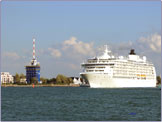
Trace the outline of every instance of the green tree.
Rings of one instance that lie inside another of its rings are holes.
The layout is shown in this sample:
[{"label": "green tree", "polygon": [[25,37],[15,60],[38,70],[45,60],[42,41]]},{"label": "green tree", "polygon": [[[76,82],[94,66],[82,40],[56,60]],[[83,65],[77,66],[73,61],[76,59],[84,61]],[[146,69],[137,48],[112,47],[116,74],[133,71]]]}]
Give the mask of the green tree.
[{"label": "green tree", "polygon": [[56,78],[56,83],[58,84],[62,84],[62,75],[58,74]]},{"label": "green tree", "polygon": [[20,83],[20,77],[18,73],[16,73],[15,77],[14,75],[14,80],[16,84]]},{"label": "green tree", "polygon": [[73,82],[72,78],[69,78],[63,75],[59,74],[58,74],[56,78],[56,83],[59,84],[69,84]]},{"label": "green tree", "polygon": [[56,83],[56,78],[52,78],[51,80],[50,78],[50,82],[54,84]]},{"label": "green tree", "polygon": [[72,78],[68,77],[70,78],[67,78],[67,84],[73,83],[73,82]]},{"label": "green tree", "polygon": [[161,77],[159,76],[157,76],[156,80],[157,78],[157,84],[161,84]]},{"label": "green tree", "polygon": [[33,84],[38,84],[38,79],[35,77],[33,77],[30,79],[30,83]]},{"label": "green tree", "polygon": [[20,79],[22,79],[26,78],[26,77],[22,72],[20,75]]},{"label": "green tree", "polygon": [[42,84],[46,84],[48,79],[43,77],[42,78],[41,76],[40,81],[42,81]]}]

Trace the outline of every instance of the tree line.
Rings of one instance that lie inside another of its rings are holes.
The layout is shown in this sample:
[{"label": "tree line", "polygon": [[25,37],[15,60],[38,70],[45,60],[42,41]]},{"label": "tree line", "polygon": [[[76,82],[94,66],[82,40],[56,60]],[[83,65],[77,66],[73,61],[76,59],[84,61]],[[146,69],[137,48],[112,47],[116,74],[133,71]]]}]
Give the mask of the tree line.
[{"label": "tree line", "polygon": [[73,82],[72,78],[64,76],[65,75],[59,74],[58,74],[56,78],[47,79],[42,77],[39,79],[41,80],[43,84],[68,84],[69,86],[70,83],[74,83]]},{"label": "tree line", "polygon": [[[42,77],[40,77],[40,81],[42,81],[42,84],[65,84],[70,85],[68,84],[73,83],[73,81],[71,77],[68,77],[61,74],[58,74],[56,78],[52,78],[50,79]],[[25,79],[27,77],[23,74],[20,74],[16,73],[14,77],[14,83],[17,84],[27,84],[23,82],[21,82],[21,79]],[[38,79],[36,77],[32,77],[30,80],[30,84],[34,84],[32,83],[37,84],[38,84]]]}]

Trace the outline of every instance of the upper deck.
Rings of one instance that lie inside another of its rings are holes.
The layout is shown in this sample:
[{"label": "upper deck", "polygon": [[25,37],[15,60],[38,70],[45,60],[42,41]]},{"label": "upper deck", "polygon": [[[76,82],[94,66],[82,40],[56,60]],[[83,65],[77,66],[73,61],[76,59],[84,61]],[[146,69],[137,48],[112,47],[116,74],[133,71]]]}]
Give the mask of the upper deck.
[{"label": "upper deck", "polygon": [[96,56],[98,57],[91,58],[81,64],[81,66],[94,65],[106,65],[125,62],[129,62],[134,63],[148,65],[152,65],[152,63],[147,61],[146,58],[146,56],[143,56],[142,58],[138,55],[136,55],[133,49],[132,49],[127,57],[122,56],[116,57],[113,55],[112,54],[110,50],[108,50],[107,45],[105,49],[105,50],[101,56]]}]

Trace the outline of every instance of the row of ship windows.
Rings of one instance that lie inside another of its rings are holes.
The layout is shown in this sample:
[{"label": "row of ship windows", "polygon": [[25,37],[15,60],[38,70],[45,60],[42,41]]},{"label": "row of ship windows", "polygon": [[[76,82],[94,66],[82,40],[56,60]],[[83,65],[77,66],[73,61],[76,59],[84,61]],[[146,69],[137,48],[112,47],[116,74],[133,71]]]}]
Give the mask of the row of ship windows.
[{"label": "row of ship windows", "polygon": [[121,70],[112,70],[115,72],[126,72],[124,73],[129,72],[133,72],[131,73],[136,72],[142,72],[153,73],[153,70],[133,70],[121,69],[123,70],[119,69]]},{"label": "row of ship windows", "polygon": [[95,72],[93,71],[98,72],[104,72],[104,70],[86,70],[86,72]]},{"label": "row of ship windows", "polygon": [[144,66],[142,65],[149,66],[154,66],[151,64],[146,64],[135,62],[137,63],[124,62],[105,62],[107,61],[103,62],[104,61],[100,62],[101,61],[98,62],[94,61],[96,62],[92,61],[94,62],[88,62],[89,64],[93,63],[97,63],[95,64],[100,63],[111,63],[117,65],[131,65],[129,66],[136,65],[140,65]]},{"label": "row of ship windows", "polygon": [[[147,72],[141,71],[143,72],[139,72],[135,71],[137,72],[130,71],[126,71],[122,70],[124,71],[120,70],[120,71],[117,70],[112,73],[117,74],[128,75],[132,75],[140,73],[141,75],[143,73],[149,75],[154,74],[153,70],[152,72]],[[86,72],[104,72],[104,70],[86,70]]]},{"label": "row of ship windows", "polygon": [[151,73],[138,72],[114,72],[112,73],[116,74],[129,75],[142,74],[151,75],[155,74],[153,72]]},{"label": "row of ship windows", "polygon": [[100,68],[106,68],[104,67],[85,67],[88,69]]},{"label": "row of ship windows", "polygon": [[135,67],[139,67],[142,66],[149,67],[154,65],[150,65],[138,64],[129,64],[131,63],[122,64],[118,63],[114,65],[119,66],[125,66],[130,67],[128,66],[133,67],[131,66]]},{"label": "row of ship windows", "polygon": [[120,68],[124,67],[129,69],[130,68],[143,69],[141,68],[146,69],[152,69],[153,67],[148,66],[150,67],[142,66],[126,66],[122,65],[124,66],[119,65],[117,66],[117,65],[113,67],[115,68]]},{"label": "row of ship windows", "polygon": [[115,73],[120,74],[118,73],[125,74],[143,74],[143,73],[148,75],[155,74],[152,72],[112,72]]},{"label": "row of ship windows", "polygon": [[[152,66],[152,64],[143,63],[137,62],[131,63],[133,62],[116,62],[116,64],[127,65],[141,65]],[[114,61],[114,63],[115,63],[115,62]]]},{"label": "row of ship windows", "polygon": [[[127,73],[131,72],[130,73],[138,72],[147,73],[153,73],[155,71],[151,70],[146,69],[148,70],[144,69],[137,70],[135,69],[128,69],[122,68],[122,70],[120,69],[121,70],[117,69],[114,69],[113,71],[118,73],[122,72]],[[103,69],[104,70],[106,68],[86,68],[88,69],[95,70],[99,70]]]},{"label": "row of ship windows", "polygon": [[[115,64],[115,68],[116,67],[125,67],[130,68],[134,67],[137,68],[141,68],[141,66],[137,65],[119,65]],[[151,66],[143,66],[142,64],[142,68],[154,68]],[[90,65],[90,67],[100,67],[100,66],[93,64],[94,65]],[[106,65],[113,66],[114,64],[103,64]],[[85,67],[88,68],[88,67],[89,66]],[[100,65],[102,65],[101,63]]]},{"label": "row of ship windows", "polygon": [[151,67],[153,66],[141,65],[137,64],[135,65],[131,65],[127,64],[125,65],[117,64],[114,66],[118,66],[131,67],[142,67],[140,66],[145,67]]},{"label": "row of ship windows", "polygon": [[[143,74],[138,72],[136,73],[128,73],[130,74],[126,73],[113,73],[114,75],[118,75],[131,76],[138,76],[135,74]],[[150,74],[146,73],[148,74],[144,73],[146,76],[154,76],[154,74]]]},{"label": "row of ship windows", "polygon": [[131,61],[127,62],[115,61],[88,61],[88,63],[112,63],[119,64],[123,64],[130,65],[128,64],[135,65],[143,65],[152,66],[152,64],[149,64],[141,62],[129,62]]},{"label": "row of ship windows", "polygon": [[136,72],[138,71],[134,72],[123,72],[125,71],[121,72],[122,71],[116,72],[114,70],[113,74],[114,73],[120,74],[118,73],[123,74],[144,74],[142,73],[150,75],[155,73],[153,72]]},{"label": "row of ship windows", "polygon": [[[130,78],[134,77],[138,79],[145,79],[147,77],[139,77],[135,75],[137,74],[128,74],[130,75],[124,74],[113,74],[113,76],[118,77],[129,77]],[[149,75],[148,74],[147,79],[153,79],[154,77],[154,75]],[[105,72],[102,70],[95,70],[95,72]],[[87,72],[94,72],[94,70],[87,70]]]},{"label": "row of ship windows", "polygon": [[128,69],[141,70],[152,70],[154,68],[141,67],[136,68],[138,67],[114,67],[114,69],[119,69],[123,68]]},{"label": "row of ship windows", "polygon": [[[139,77],[135,75],[137,74],[128,74],[130,75],[122,74],[115,74],[114,72],[113,76],[116,77],[130,78],[144,79],[146,79],[146,77]],[[98,72],[103,72],[105,70],[85,70],[88,72],[95,72],[93,71]],[[149,75],[148,74],[147,79],[154,79],[154,75]]]},{"label": "row of ship windows", "polygon": [[[134,70],[130,70],[130,71],[126,69],[127,70],[124,69],[122,70],[115,70],[112,72],[117,73],[126,74],[130,74],[131,75],[135,73],[133,72],[139,73],[152,74],[154,74],[153,69],[152,71],[146,70],[140,70],[141,72],[138,71],[138,70],[132,71]],[[88,72],[101,71],[105,71],[103,70],[85,70]],[[97,69],[97,68],[96,67],[96,69]]]},{"label": "row of ship windows", "polygon": [[143,78],[131,77],[118,76],[112,76],[115,78],[122,78],[135,79],[142,80],[151,79],[155,79],[153,77],[151,78]]},{"label": "row of ship windows", "polygon": [[141,69],[134,68],[130,68],[122,67],[120,68],[112,68],[115,70],[122,70],[120,69],[127,71],[153,71],[153,69],[149,68],[150,69],[146,68],[139,68]]},{"label": "row of ship windows", "polygon": [[[150,79],[148,80],[153,79],[155,78],[153,77],[146,77],[148,78],[144,77],[140,77],[142,78],[131,76],[112,76],[115,78],[123,78],[134,79],[143,80]],[[104,78],[108,77],[109,76],[104,76]],[[97,77],[96,75],[95,77]]]},{"label": "row of ship windows", "polygon": [[150,75],[142,76],[138,76],[135,74],[117,74],[113,73],[114,76],[121,76],[134,77],[147,77],[145,76],[149,77],[147,78],[154,77],[154,75]]},{"label": "row of ship windows", "polygon": [[[127,66],[123,66],[119,65],[121,66],[108,66],[111,67],[114,69],[124,69],[122,68],[127,69],[141,70],[153,70],[153,67],[137,66],[130,66],[132,67]],[[85,68],[89,69],[98,68],[105,68],[105,66],[97,66],[91,65],[93,66],[86,66]]]},{"label": "row of ship windows", "polygon": [[117,64],[114,66],[119,67],[141,67],[152,68],[153,66],[140,65],[119,65]]},{"label": "row of ship windows", "polygon": [[121,76],[119,75],[125,76],[129,76],[142,77],[147,77],[145,76],[150,77],[154,77],[154,74],[149,74],[141,73],[137,72],[139,73],[131,73],[129,74],[125,73],[126,74],[120,73],[113,73],[113,75],[118,75]]},{"label": "row of ship windows", "polygon": [[[154,68],[150,67],[152,68],[148,67],[133,67],[133,69],[141,70],[145,70],[148,69],[146,70],[152,69]],[[126,69],[132,69],[132,67],[120,66],[121,67],[117,66],[112,68],[116,69],[120,69],[124,67]],[[106,68],[104,67],[98,67],[94,66],[96,67],[86,67],[87,69],[100,68]]]},{"label": "row of ship windows", "polygon": [[[127,72],[140,72],[140,71],[144,73],[153,73],[153,70],[147,69],[141,69],[129,68],[131,69],[122,68],[118,69],[120,68],[114,68],[114,72],[120,72],[118,73],[122,72],[126,73]],[[86,68],[89,69],[104,69],[104,67],[95,67],[97,68],[91,67]],[[89,70],[92,71],[94,70]],[[121,71],[121,69],[122,69],[122,70]]]}]

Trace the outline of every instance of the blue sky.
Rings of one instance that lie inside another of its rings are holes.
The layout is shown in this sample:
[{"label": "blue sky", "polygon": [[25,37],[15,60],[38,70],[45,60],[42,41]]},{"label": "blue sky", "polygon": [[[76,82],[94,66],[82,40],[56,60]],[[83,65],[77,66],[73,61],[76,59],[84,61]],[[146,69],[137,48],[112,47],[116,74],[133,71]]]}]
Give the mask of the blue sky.
[{"label": "blue sky", "polygon": [[[24,66],[29,63],[32,57],[32,37],[36,38],[36,49],[37,58],[41,65],[41,75],[45,77],[54,77],[60,73],[69,76],[79,76],[79,72],[81,72],[80,63],[88,57],[92,57],[95,53],[93,52],[104,44],[109,44],[113,50],[115,45],[115,52],[121,54],[121,55],[128,54],[129,48],[136,47],[138,53],[145,53],[149,60],[155,64],[158,74],[160,74],[161,70],[159,66],[161,66],[161,61],[159,48],[157,44],[159,37],[161,38],[161,2],[127,2],[129,1],[121,2],[117,1],[113,2],[108,1],[96,2],[98,1],[90,2],[83,2],[47,1],[34,2],[32,1],[28,2],[2,1],[1,8],[1,26],[2,62],[2,71],[9,71],[13,76],[16,72],[25,74],[25,70]],[[81,44],[78,51],[73,45],[69,45],[68,49],[64,49],[67,39],[77,43],[75,44]],[[89,48],[83,49],[91,52],[85,54],[82,49],[86,45],[90,45]],[[129,47],[124,50],[120,51],[121,46]],[[151,48],[152,43],[154,44],[156,49]],[[160,60],[159,62],[151,57],[153,57]],[[141,38],[145,38],[145,41],[141,41]],[[149,54],[146,50],[150,50]],[[140,44],[141,48],[137,45]]]}]

